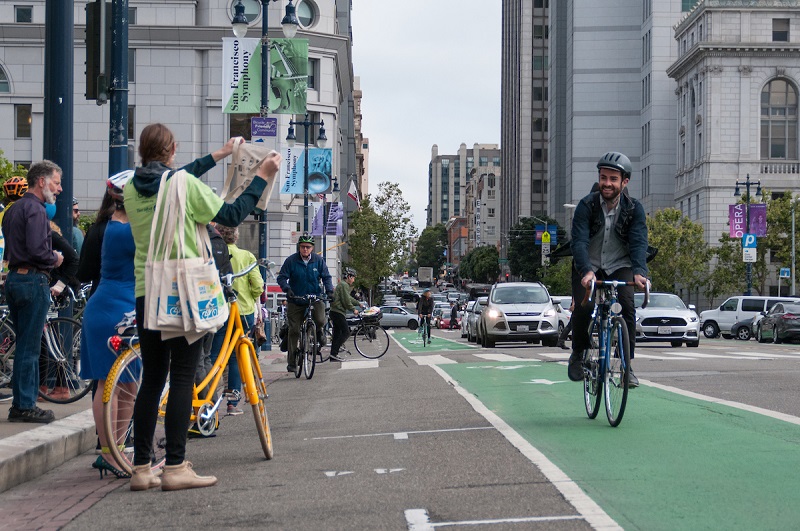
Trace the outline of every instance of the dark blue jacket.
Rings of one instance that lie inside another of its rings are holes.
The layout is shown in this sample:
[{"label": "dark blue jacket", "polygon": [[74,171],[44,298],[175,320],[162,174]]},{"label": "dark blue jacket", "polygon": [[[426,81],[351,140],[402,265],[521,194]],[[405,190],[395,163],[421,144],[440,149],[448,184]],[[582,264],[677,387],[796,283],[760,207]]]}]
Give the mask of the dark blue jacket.
[{"label": "dark blue jacket", "polygon": [[[581,277],[585,275],[592,270],[589,254],[589,241],[596,234],[604,229],[605,223],[604,216],[601,205],[600,191],[591,193],[583,198],[576,207],[572,223],[571,243],[574,266]],[[623,242],[627,242],[632,266],[632,273],[644,276],[648,275],[646,260],[648,244],[648,232],[645,213],[641,204],[635,199],[630,197],[625,193],[620,193],[620,210],[614,230]]]},{"label": "dark blue jacket", "polygon": [[292,254],[285,260],[277,277],[277,281],[282,290],[287,293],[291,289],[295,296],[312,295],[321,295],[324,291],[320,287],[320,281],[322,281],[325,293],[332,293],[334,289],[332,283],[332,278],[322,257],[312,252],[309,263],[305,263],[299,253]]}]

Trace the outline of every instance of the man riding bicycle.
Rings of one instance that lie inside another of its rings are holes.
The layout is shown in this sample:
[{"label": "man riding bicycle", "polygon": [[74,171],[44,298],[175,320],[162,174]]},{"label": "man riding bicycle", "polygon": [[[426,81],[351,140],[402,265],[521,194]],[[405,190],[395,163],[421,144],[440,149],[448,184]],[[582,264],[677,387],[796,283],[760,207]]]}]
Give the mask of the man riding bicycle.
[{"label": "man riding bicycle", "polygon": [[[632,164],[626,155],[616,152],[608,152],[597,162],[599,189],[584,197],[576,207],[572,223],[571,244],[573,256],[572,282],[573,300],[584,301],[586,291],[594,279],[605,280],[635,281],[637,287],[644,289],[648,272],[646,261],[648,234],[644,209],[638,201],[630,197],[625,190],[632,173]],[[576,304],[572,315],[573,325],[572,353],[569,360],[568,375],[571,381],[583,381],[583,354],[590,344],[588,329],[594,305]],[[634,290],[633,286],[618,287],[618,299],[622,307],[622,316],[627,324],[630,340],[630,359],[634,358],[635,319]],[[638,381],[631,367],[629,387],[638,387]]]},{"label": "man riding bicycle", "polygon": [[431,296],[431,290],[427,287],[423,292],[423,294],[417,305],[417,312],[422,326],[423,322],[427,323],[427,340],[430,344],[431,328],[431,318],[434,307],[434,302]]},{"label": "man riding bicycle", "polygon": [[[282,290],[287,294],[288,303],[287,308],[287,318],[289,329],[288,337],[287,372],[294,372],[296,367],[296,353],[298,346],[300,329],[309,302],[301,300],[303,296],[310,295],[322,296],[323,292],[321,282],[324,287],[324,292],[331,298],[334,290],[330,273],[322,257],[313,252],[315,242],[313,237],[307,233],[303,233],[298,242],[298,252],[291,255],[285,260],[277,277],[277,281]],[[324,346],[324,337],[323,330],[326,318],[324,301],[318,300],[313,305],[312,316],[317,328],[318,339],[320,346]]]}]

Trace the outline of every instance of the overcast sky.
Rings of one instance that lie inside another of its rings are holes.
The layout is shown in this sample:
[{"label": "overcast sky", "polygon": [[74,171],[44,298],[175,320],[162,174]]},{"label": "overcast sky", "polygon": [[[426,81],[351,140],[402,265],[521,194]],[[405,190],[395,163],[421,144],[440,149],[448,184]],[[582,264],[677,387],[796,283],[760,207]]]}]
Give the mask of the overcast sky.
[{"label": "overcast sky", "polygon": [[500,144],[501,4],[500,0],[353,0],[352,13],[354,74],[361,78],[362,100],[362,132],[369,140],[369,194],[377,194],[379,182],[398,182],[410,207],[414,223],[420,232],[425,227],[428,192],[428,167],[433,143],[438,145],[440,154],[456,154],[461,142],[471,148],[474,143]]}]

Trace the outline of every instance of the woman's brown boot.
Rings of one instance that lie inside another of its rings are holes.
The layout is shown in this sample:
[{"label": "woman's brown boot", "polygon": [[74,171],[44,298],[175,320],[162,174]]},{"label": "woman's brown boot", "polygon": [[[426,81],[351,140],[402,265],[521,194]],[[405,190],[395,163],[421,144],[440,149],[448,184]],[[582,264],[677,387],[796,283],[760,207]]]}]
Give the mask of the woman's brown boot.
[{"label": "woman's brown boot", "polygon": [[163,491],[180,490],[194,488],[200,488],[212,486],[217,483],[217,478],[213,476],[199,476],[193,471],[191,462],[185,461],[178,465],[164,466],[161,481],[161,487]]},{"label": "woman's brown boot", "polygon": [[159,487],[161,484],[161,480],[155,476],[149,464],[134,466],[133,469],[133,474],[130,481],[130,491],[136,491],[147,490],[151,488]]}]

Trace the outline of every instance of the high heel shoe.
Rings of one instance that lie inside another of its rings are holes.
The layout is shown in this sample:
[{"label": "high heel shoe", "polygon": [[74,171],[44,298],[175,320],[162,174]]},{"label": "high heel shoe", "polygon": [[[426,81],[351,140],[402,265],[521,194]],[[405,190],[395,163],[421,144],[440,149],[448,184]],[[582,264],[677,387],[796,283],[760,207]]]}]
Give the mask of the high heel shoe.
[{"label": "high heel shoe", "polygon": [[131,476],[126,472],[118,469],[105,460],[101,454],[92,465],[92,468],[98,469],[100,473],[100,477],[102,480],[105,474],[110,473],[120,479],[130,478]]}]

